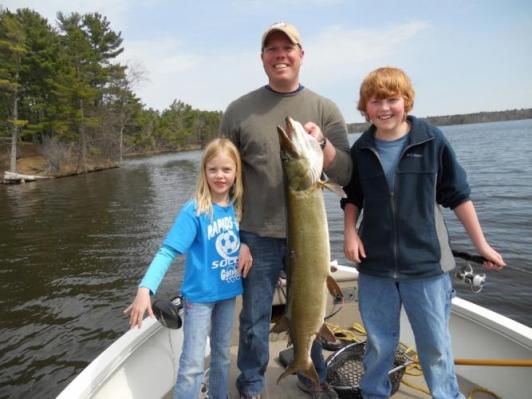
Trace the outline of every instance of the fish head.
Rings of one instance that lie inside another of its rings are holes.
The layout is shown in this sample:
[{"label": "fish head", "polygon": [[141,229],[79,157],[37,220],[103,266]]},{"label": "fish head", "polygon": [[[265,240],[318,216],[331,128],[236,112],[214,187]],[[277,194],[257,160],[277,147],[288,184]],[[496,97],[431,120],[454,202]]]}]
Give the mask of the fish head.
[{"label": "fish head", "polygon": [[277,128],[280,140],[281,156],[283,162],[283,166],[287,179],[287,184],[293,189],[298,191],[307,189],[319,182],[323,167],[323,153],[317,141],[309,134],[308,134],[300,123],[287,116],[285,129],[279,126]]}]

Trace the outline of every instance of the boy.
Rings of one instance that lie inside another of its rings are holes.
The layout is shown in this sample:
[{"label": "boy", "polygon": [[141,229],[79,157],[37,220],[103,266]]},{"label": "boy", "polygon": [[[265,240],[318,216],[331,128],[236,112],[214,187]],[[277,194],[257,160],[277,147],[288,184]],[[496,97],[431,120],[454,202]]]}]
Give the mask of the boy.
[{"label": "boy", "polygon": [[[399,337],[399,317],[401,306],[405,308],[413,330],[424,376],[433,398],[464,398],[459,391],[454,369],[448,325],[453,290],[448,272],[455,266],[440,206],[451,208],[462,223],[479,254],[485,258],[484,267],[499,270],[506,265],[500,254],[490,247],[483,234],[473,204],[469,198],[470,191],[464,171],[457,161],[454,152],[440,130],[408,114],[413,106],[414,92],[410,79],[401,69],[386,67],[371,72],[361,84],[358,108],[372,125],[356,142],[351,149],[353,172],[351,180],[344,189],[348,197],[340,202],[344,212],[344,251],[347,258],[359,264],[359,303],[362,320],[369,335],[364,359],[365,373],[360,384],[363,398],[389,398],[391,387],[387,372],[391,369]],[[358,233],[355,226],[362,207],[365,213]]]}]

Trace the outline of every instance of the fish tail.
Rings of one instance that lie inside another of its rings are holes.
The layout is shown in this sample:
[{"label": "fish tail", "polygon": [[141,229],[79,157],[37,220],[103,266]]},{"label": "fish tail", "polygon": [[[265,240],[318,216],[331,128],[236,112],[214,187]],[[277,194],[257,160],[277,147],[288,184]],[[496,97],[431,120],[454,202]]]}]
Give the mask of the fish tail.
[{"label": "fish tail", "polygon": [[292,362],[280,376],[277,380],[277,384],[279,384],[280,380],[287,376],[292,374],[299,373],[303,375],[311,381],[316,386],[320,386],[319,377],[315,368],[309,356],[306,360],[297,362]]},{"label": "fish tail", "polygon": [[326,284],[328,289],[330,293],[335,299],[343,301],[344,296],[343,292],[341,288],[336,281],[331,275],[329,275],[326,280]]}]

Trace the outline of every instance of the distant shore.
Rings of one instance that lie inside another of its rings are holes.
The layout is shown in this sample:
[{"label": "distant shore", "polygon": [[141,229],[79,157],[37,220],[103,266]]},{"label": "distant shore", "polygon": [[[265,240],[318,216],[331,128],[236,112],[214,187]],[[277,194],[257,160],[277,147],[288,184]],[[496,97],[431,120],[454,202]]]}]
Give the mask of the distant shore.
[{"label": "distant shore", "polygon": [[[420,118],[426,120],[432,124],[438,126],[455,125],[477,123],[483,123],[492,122],[513,120],[532,119],[532,107],[531,109],[527,109],[487,112],[482,112],[467,114],[446,115],[442,116],[436,116]],[[369,127],[369,123],[365,122],[363,123],[353,123],[347,124],[349,133],[363,132]]]},{"label": "distant shore", "polygon": [[[97,172],[114,168],[120,167],[120,163],[117,160],[88,157],[86,164],[86,170],[81,173],[78,169],[78,163],[73,161],[67,162],[62,162],[59,169],[53,172],[48,171],[48,163],[45,157],[42,153],[42,149],[39,144],[29,143],[18,143],[18,149],[21,155],[17,160],[16,170],[17,174],[28,176],[55,178],[75,176],[87,173]],[[199,149],[199,145],[187,145],[175,151],[151,151],[143,153],[130,153],[124,155],[124,159],[129,159],[157,155],[166,153],[190,151]],[[7,151],[2,151],[0,154],[0,183],[10,184],[15,183],[20,183],[19,179],[14,179],[11,181],[5,178],[5,172],[9,170],[9,155]],[[4,175],[4,180],[1,179]],[[29,179],[26,181],[33,181]]]},{"label": "distant shore", "polygon": [[[49,172],[47,162],[39,145],[31,143],[19,143],[18,145],[21,155],[17,160],[17,166],[16,170],[18,173],[38,176],[59,177],[77,175],[81,173],[77,169],[77,163],[73,162],[62,164],[60,169],[52,173]],[[528,119],[532,119],[532,109],[523,109],[519,110],[512,110],[492,112],[484,112],[465,114],[437,116],[422,118],[437,126],[454,125]],[[95,159],[89,161],[85,173],[103,170],[118,167],[119,163],[116,161],[105,159]],[[0,183],[3,174],[9,167],[8,151],[0,151]],[[353,133],[362,132],[369,127],[369,123],[348,123],[348,132]],[[123,157],[129,158],[153,155],[161,152],[144,153],[127,154]],[[190,146],[177,150],[174,152],[188,151],[192,149],[197,149],[197,146]]]}]

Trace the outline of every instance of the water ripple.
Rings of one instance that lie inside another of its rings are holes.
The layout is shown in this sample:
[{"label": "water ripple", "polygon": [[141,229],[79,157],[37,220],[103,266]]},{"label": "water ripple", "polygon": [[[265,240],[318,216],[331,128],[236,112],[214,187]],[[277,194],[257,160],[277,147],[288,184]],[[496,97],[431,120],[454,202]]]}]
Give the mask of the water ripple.
[{"label": "water ripple", "polygon": [[[14,186],[0,186],[0,303],[4,312],[0,321],[0,397],[52,398],[98,354],[128,329],[128,322],[122,311],[132,299],[137,285],[182,204],[191,196],[194,189],[200,152],[189,152],[128,160],[121,168],[78,177]],[[511,122],[444,127],[444,131],[467,172],[478,214],[488,240],[503,253],[508,266],[502,273],[488,272],[487,284],[481,295],[474,295],[467,287],[456,285],[460,296],[532,326],[532,226],[530,222],[532,213],[532,120]],[[326,191],[325,196],[329,221],[332,258],[349,265],[343,255],[343,215],[339,207],[339,198]],[[179,258],[168,272],[159,289],[160,295],[169,297],[178,290],[184,260]],[[453,248],[473,252],[472,246],[452,212],[446,212]],[[351,142],[360,135],[350,135]]]}]

